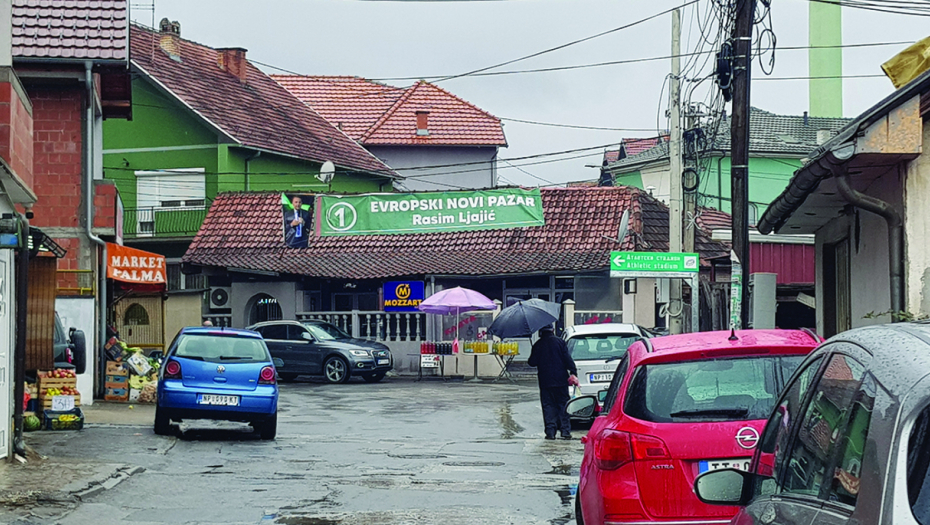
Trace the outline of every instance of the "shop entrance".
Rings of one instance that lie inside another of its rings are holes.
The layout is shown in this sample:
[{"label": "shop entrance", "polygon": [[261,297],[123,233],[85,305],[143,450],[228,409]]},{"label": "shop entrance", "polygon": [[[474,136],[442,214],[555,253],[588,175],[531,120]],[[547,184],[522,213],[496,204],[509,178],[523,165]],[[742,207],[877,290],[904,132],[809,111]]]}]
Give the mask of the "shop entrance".
[{"label": "shop entrance", "polygon": [[266,321],[279,320],[283,318],[282,310],[277,300],[273,297],[267,294],[258,294],[250,300],[251,306],[249,310],[249,325]]},{"label": "shop entrance", "polygon": [[116,306],[118,329],[121,338],[128,346],[150,349],[162,349],[164,344],[162,298],[160,295],[146,297],[142,296],[128,297],[119,301]]}]

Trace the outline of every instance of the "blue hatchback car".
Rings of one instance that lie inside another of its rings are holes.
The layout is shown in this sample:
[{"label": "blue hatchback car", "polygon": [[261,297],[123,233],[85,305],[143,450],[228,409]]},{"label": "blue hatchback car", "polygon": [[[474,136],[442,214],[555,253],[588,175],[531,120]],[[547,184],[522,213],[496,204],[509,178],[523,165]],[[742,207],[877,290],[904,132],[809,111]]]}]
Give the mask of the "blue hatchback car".
[{"label": "blue hatchback car", "polygon": [[249,422],[262,439],[275,439],[278,392],[274,362],[261,335],[254,331],[228,328],[198,327],[182,329],[170,346],[160,369],[154,430],[157,435],[169,434],[171,422],[187,419],[208,419]]}]

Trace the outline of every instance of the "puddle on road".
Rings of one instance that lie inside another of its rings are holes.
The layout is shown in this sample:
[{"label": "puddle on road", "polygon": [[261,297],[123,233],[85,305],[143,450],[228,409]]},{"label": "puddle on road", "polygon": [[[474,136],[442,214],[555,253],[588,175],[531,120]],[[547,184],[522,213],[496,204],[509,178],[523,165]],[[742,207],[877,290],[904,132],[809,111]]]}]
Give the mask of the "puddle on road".
[{"label": "puddle on road", "polygon": [[577,484],[571,484],[555,490],[559,497],[563,506],[567,508],[567,513],[559,517],[549,520],[550,525],[565,525],[573,520],[573,506],[574,500],[577,490]]},{"label": "puddle on road", "polygon": [[497,410],[502,431],[501,436],[502,439],[511,439],[526,429],[520,425],[513,419],[511,407],[510,403],[505,402]]},{"label": "puddle on road", "polygon": [[474,461],[470,462],[466,461],[453,461],[451,462],[444,462],[443,465],[445,466],[460,467],[496,467],[503,466],[506,464],[502,462],[494,462]]},{"label": "puddle on road", "polygon": [[400,454],[388,453],[388,457],[399,459],[442,459],[448,457],[448,456],[440,454]]},{"label": "puddle on road", "polygon": [[274,521],[275,524],[286,525],[338,525],[343,521],[328,518],[324,518],[296,515],[292,515],[288,516],[280,517]]}]

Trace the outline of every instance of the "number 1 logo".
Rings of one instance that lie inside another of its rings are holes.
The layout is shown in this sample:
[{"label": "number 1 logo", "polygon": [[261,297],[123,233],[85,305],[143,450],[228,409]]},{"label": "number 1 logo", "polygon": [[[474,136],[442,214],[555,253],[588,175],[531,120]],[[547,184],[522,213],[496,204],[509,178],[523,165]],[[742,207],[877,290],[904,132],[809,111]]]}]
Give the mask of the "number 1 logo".
[{"label": "number 1 logo", "polygon": [[330,207],[327,213],[326,218],[328,224],[331,229],[342,232],[352,229],[356,223],[358,218],[356,209],[351,204],[344,202],[339,202]]}]

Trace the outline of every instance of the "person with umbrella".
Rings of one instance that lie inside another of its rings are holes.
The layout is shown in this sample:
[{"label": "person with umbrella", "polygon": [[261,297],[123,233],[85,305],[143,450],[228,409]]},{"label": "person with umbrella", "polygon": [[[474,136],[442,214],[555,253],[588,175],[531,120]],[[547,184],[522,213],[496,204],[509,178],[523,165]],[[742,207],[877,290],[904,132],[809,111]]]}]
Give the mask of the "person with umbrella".
[{"label": "person with umbrella", "polygon": [[578,385],[576,366],[568,351],[566,343],[560,338],[556,337],[552,326],[545,326],[539,330],[539,340],[533,345],[528,362],[529,366],[536,367],[545,429],[545,437],[549,440],[556,440],[556,432],[560,431],[562,439],[572,439],[570,421],[565,407],[569,400],[568,388],[570,384]]}]

